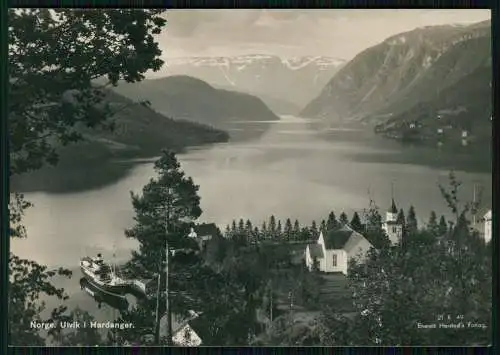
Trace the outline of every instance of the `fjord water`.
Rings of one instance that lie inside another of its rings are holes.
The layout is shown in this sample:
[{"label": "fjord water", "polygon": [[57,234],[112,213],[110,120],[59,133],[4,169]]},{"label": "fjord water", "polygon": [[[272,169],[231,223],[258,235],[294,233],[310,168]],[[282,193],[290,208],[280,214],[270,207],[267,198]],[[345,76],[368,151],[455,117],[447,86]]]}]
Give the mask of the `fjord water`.
[{"label": "fjord water", "polygon": [[[273,122],[267,132],[254,141],[232,142],[206,147],[193,147],[179,157],[183,169],[200,187],[202,221],[214,222],[223,227],[234,219],[247,218],[258,226],[273,213],[283,223],[286,218],[297,219],[303,224],[310,224],[313,219],[318,223],[334,210],[338,216],[343,210],[351,217],[354,210],[359,211],[368,206],[370,197],[385,211],[390,204],[392,184],[397,205],[407,211],[410,205],[414,205],[420,221],[426,221],[431,210],[448,215],[449,211],[439,192],[438,183],[445,184],[454,159],[433,148],[405,147],[374,135],[368,130],[332,128],[327,132],[317,133],[306,119],[284,115],[280,121]],[[109,258],[114,254],[117,262],[127,259],[136,243],[124,237],[124,229],[132,225],[134,215],[130,200],[130,191],[138,192],[154,174],[151,163],[136,164],[127,176],[106,187],[77,193],[51,194],[43,192],[27,193],[26,198],[35,204],[24,217],[29,239],[13,241],[12,251],[19,255],[50,266],[62,266],[75,270],[75,276],[70,280],[60,280],[58,286],[66,288],[70,295],[69,305],[84,308],[101,320],[111,317],[109,308],[98,310],[94,302],[80,290],[78,264],[80,256],[102,252],[104,257]],[[462,182],[462,197],[471,201],[474,184],[484,186],[483,205],[491,206],[491,173],[477,172],[463,167],[455,173]],[[260,129],[258,122],[239,122],[230,131],[236,133],[242,130]]]}]

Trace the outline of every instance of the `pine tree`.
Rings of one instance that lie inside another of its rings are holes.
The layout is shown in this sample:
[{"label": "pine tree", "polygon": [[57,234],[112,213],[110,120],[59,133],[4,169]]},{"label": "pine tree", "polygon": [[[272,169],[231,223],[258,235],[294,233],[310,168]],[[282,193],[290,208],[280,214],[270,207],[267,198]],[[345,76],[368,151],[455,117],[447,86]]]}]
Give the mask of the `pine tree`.
[{"label": "pine tree", "polygon": [[337,228],[338,224],[337,220],[336,219],[335,213],[333,211],[329,214],[327,222],[327,230],[329,230]]},{"label": "pine tree", "polygon": [[290,218],[287,218],[285,223],[284,230],[284,235],[286,240],[289,241],[292,239],[292,229],[293,227]]},{"label": "pine tree", "polygon": [[296,219],[294,223],[293,228],[292,234],[293,238],[291,239],[296,240],[300,240],[300,236],[301,232],[299,221]]},{"label": "pine tree", "polygon": [[231,230],[229,225],[230,224],[226,225],[224,236],[227,238],[229,238],[231,235]]},{"label": "pine tree", "polygon": [[427,229],[432,235],[437,236],[438,236],[438,227],[437,216],[435,212],[436,211],[431,211],[429,221],[427,225]]},{"label": "pine tree", "polygon": [[359,216],[357,212],[354,212],[353,217],[350,223],[351,228],[359,233],[362,233],[364,229]]},{"label": "pine tree", "polygon": [[271,233],[272,237],[274,237],[276,232],[276,220],[274,215],[271,215],[269,222],[269,232]]},{"label": "pine tree", "polygon": [[244,218],[240,218],[238,225],[238,232],[241,233],[245,231],[245,223],[243,219]]},{"label": "pine tree", "polygon": [[438,236],[441,237],[447,234],[448,230],[448,224],[444,216],[442,215],[440,218],[438,227],[437,232],[438,230]]},{"label": "pine tree", "polygon": [[408,233],[409,238],[410,237],[418,231],[418,224],[417,222],[415,210],[413,206],[410,206],[410,208],[408,212],[406,224],[406,228]]},{"label": "pine tree", "polygon": [[320,227],[320,231],[324,233],[326,232],[327,228],[326,221],[323,219],[321,222]]},{"label": "pine tree", "polygon": [[282,227],[281,222],[282,221],[278,220],[276,234],[276,238],[280,239],[282,236]]},{"label": "pine tree", "polygon": [[396,219],[397,223],[403,226],[404,227],[406,223],[406,220],[405,215],[403,209],[400,209]]},{"label": "pine tree", "polygon": [[262,239],[266,239],[268,238],[268,234],[267,225],[265,221],[263,221],[261,229],[261,233]]},{"label": "pine tree", "polygon": [[251,222],[248,218],[245,224],[245,230],[249,233],[251,233],[253,231],[253,227]]},{"label": "pine tree", "polygon": [[347,215],[343,212],[342,212],[339,218],[339,222],[341,225],[345,225],[349,223]]},{"label": "pine tree", "polygon": [[231,232],[233,232],[233,233],[237,231],[236,220],[233,219],[231,226]]},{"label": "pine tree", "polygon": [[316,222],[314,219],[311,224],[311,229],[310,227],[311,235],[313,238],[317,236],[318,235],[318,231]]}]

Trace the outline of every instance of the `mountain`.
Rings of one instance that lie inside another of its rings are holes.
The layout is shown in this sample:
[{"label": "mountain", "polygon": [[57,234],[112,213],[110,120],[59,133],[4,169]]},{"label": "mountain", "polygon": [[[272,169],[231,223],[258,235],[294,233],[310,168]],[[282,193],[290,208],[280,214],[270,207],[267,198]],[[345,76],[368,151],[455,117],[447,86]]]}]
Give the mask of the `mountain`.
[{"label": "mountain", "polygon": [[[280,119],[266,106],[262,100],[252,95],[215,88],[203,81],[189,76],[171,76],[159,79],[145,80],[139,83],[118,85],[114,90],[122,95],[135,100],[148,100],[156,111],[168,116],[209,125],[225,130],[230,130],[230,138],[235,138],[236,125],[244,121],[276,121]],[[258,135],[261,131],[253,132]],[[247,133],[251,134],[250,129]]]},{"label": "mountain", "polygon": [[58,148],[60,160],[55,167],[47,166],[39,170],[19,176],[14,176],[11,180],[12,191],[39,191],[62,192],[83,190],[99,187],[115,181],[123,177],[136,163],[136,158],[149,158],[158,156],[163,148],[180,151],[189,146],[195,146],[227,141],[229,136],[226,132],[198,123],[173,119],[162,115],[149,108],[122,96],[108,89],[105,93],[105,100],[118,113],[112,118],[116,126],[113,131],[98,129],[81,128],[80,132],[84,137],[84,141],[64,147]]},{"label": "mountain", "polygon": [[[464,112],[463,125],[468,126],[472,125],[469,121],[479,119],[489,123],[491,112],[491,21],[487,21],[468,26],[447,25],[420,28],[391,37],[381,43],[362,52],[335,74],[320,94],[305,107],[301,114],[307,117],[322,118],[325,123],[352,121],[361,121],[372,124],[379,124],[379,131],[395,126],[403,121],[417,121],[420,126],[430,124],[431,131],[441,124],[436,120],[430,121],[428,116],[435,117],[441,112],[455,112],[460,106]],[[469,93],[463,88],[472,87],[477,88],[482,94]],[[475,116],[482,105],[485,109],[481,117]]]},{"label": "mountain", "polygon": [[281,58],[277,56],[256,54],[228,57],[197,57],[168,59],[166,65],[167,75],[187,75],[201,79],[217,88],[226,88],[255,95],[265,101],[273,111],[279,114],[295,114],[311,100],[315,97],[334,74],[345,62],[341,59],[322,56],[310,56],[290,58]]}]

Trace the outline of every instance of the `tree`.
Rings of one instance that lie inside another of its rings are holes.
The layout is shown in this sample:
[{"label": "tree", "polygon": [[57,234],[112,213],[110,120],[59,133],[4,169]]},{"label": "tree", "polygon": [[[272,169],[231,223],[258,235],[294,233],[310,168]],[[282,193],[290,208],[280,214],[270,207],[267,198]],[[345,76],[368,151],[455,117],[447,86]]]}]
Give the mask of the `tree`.
[{"label": "tree", "polygon": [[248,218],[245,224],[245,229],[247,232],[247,233],[251,234],[253,230],[253,227],[251,222]]},{"label": "tree", "polygon": [[268,225],[269,233],[270,233],[272,238],[274,238],[276,233],[276,220],[274,215],[271,215],[269,222],[269,227]]},{"label": "tree", "polygon": [[231,224],[231,232],[235,233],[237,231],[236,220],[233,219],[233,220]]},{"label": "tree", "polygon": [[398,214],[397,217],[396,222],[404,227],[406,224],[406,220],[405,215],[403,209],[400,209]]},{"label": "tree", "polygon": [[282,227],[281,222],[279,219],[278,222],[276,232],[277,236],[275,237],[280,238],[281,238],[282,232]]},{"label": "tree", "polygon": [[[200,216],[202,211],[199,205],[200,199],[197,193],[199,188],[181,169],[174,153],[166,151],[154,164],[154,169],[157,174],[157,178],[153,178],[143,187],[141,196],[131,192],[132,203],[135,213],[135,225],[126,231],[126,237],[139,241],[139,251],[132,252],[133,258],[129,263],[129,267],[137,277],[145,279],[153,279],[156,275],[160,274],[160,282],[164,282],[165,254],[165,246],[168,241],[169,248],[180,249],[196,249],[195,242],[187,238],[187,232],[192,222]],[[172,273],[171,280],[172,287],[178,282],[177,288],[184,288],[185,278]],[[172,303],[173,307],[182,311],[186,309],[180,299],[174,299]]]},{"label": "tree", "polygon": [[263,221],[261,229],[262,239],[267,239],[268,235],[268,233],[267,226],[265,221]]},{"label": "tree", "polygon": [[320,224],[320,231],[324,233],[326,233],[327,230],[326,221],[323,219]]},{"label": "tree", "polygon": [[[95,86],[92,81],[97,78],[107,78],[110,85],[116,85],[119,79],[131,82],[143,80],[145,71],[159,69],[163,62],[159,59],[161,52],[152,35],[160,32],[166,22],[160,15],[164,10],[123,9],[117,10],[34,9],[9,9],[8,65],[9,87],[9,127],[10,175],[17,175],[38,169],[45,165],[57,163],[57,150],[66,145],[82,139],[81,127],[98,127],[113,128],[112,122],[107,121],[117,112],[103,103],[102,87]],[[40,336],[37,330],[30,327],[30,321],[59,321],[67,308],[60,306],[52,311],[50,319],[42,319],[40,314],[44,307],[39,301],[42,293],[64,300],[67,296],[64,291],[53,286],[51,279],[57,275],[71,278],[71,272],[65,269],[51,270],[33,261],[22,259],[10,252],[9,263],[9,337],[11,345],[43,345],[45,341]],[[27,237],[22,221],[24,211],[32,205],[19,194],[12,194],[9,206],[12,238]],[[122,65],[125,59],[128,65]]]},{"label": "tree", "polygon": [[444,216],[442,215],[440,218],[438,227],[437,232],[438,230],[438,236],[441,237],[447,234],[448,230],[448,224]]},{"label": "tree", "polygon": [[298,240],[300,240],[300,225],[298,220],[296,219],[293,226],[293,239]]},{"label": "tree", "polygon": [[[356,312],[353,319],[341,319],[338,314],[323,313],[321,337],[328,345],[383,345],[390,346],[407,345],[487,345],[491,343],[491,309],[492,305],[491,292],[491,255],[487,254],[487,249],[467,227],[468,218],[456,199],[452,205],[459,213],[454,224],[453,234],[440,243],[423,243],[417,244],[412,241],[404,248],[386,248],[370,251],[364,263],[351,262],[349,266],[349,284],[353,294],[353,302]],[[460,331],[461,336],[457,336],[457,329],[436,328],[430,329],[420,329],[418,324],[461,323],[465,326]],[[468,322],[485,325],[483,329],[470,327]],[[416,231],[415,240],[423,238],[420,234],[429,232],[425,231]],[[446,320],[447,315],[453,316],[454,319]]]},{"label": "tree", "polygon": [[[133,252],[133,257],[128,266],[139,278],[152,279],[159,274],[161,289],[165,290],[165,244],[168,240],[169,248],[188,251],[174,254],[169,265],[169,288],[176,291],[170,293],[170,305],[172,313],[183,314],[190,308],[202,313],[218,327],[213,333],[214,341],[224,341],[219,332],[228,333],[228,337],[235,335],[227,330],[234,326],[232,317],[238,317],[247,311],[241,288],[225,280],[223,276],[206,267],[197,251],[197,244],[186,236],[192,222],[201,216],[200,199],[197,193],[198,187],[190,177],[186,177],[173,153],[165,151],[159,160],[154,163],[157,177],[152,179],[143,187],[141,195],[131,194],[135,215],[135,225],[126,231],[126,236],[139,241],[139,252]],[[145,317],[144,313],[154,320],[156,307],[155,302],[145,301],[123,317],[123,321],[135,319],[134,324],[138,324]],[[142,326],[144,331],[154,334],[157,330],[151,329],[151,322],[147,321]],[[165,294],[161,293],[160,312],[165,312]],[[136,340],[137,335],[129,334],[132,340]]]},{"label": "tree", "polygon": [[347,215],[343,212],[342,212],[339,218],[339,222],[341,225],[345,225],[349,223]]},{"label": "tree", "polygon": [[229,238],[231,234],[231,229],[229,225],[230,224],[226,225],[225,231],[224,233],[225,237]]},{"label": "tree", "polygon": [[432,233],[434,236],[438,236],[438,228],[439,228],[437,220],[437,216],[435,212],[436,211],[431,211],[429,220],[427,226],[427,228],[431,234]]},{"label": "tree", "polygon": [[16,174],[41,168],[45,164],[55,164],[57,160],[57,147],[83,139],[79,125],[93,128],[101,126],[110,127],[107,119],[117,112],[104,103],[102,87],[94,84],[94,79],[107,78],[106,86],[116,86],[119,80],[130,82],[142,81],[147,70],[159,70],[164,62],[160,58],[161,52],[153,36],[161,32],[167,21],[160,16],[164,10],[134,9],[92,10],[84,9],[9,9],[9,16],[9,108],[9,144],[11,173]]},{"label": "tree", "polygon": [[327,224],[327,230],[329,230],[334,229],[338,227],[338,223],[336,219],[335,213],[333,211],[331,212],[330,212],[328,217]]},{"label": "tree", "polygon": [[317,225],[316,226],[316,222],[314,219],[311,224],[311,228],[310,228],[312,236],[317,236],[318,232]]},{"label": "tree", "polygon": [[357,212],[354,212],[353,217],[350,223],[351,228],[360,233],[362,233],[364,228],[359,216]]},{"label": "tree", "polygon": [[382,216],[380,215],[378,206],[376,205],[374,201],[370,201],[370,206],[367,214],[366,229],[365,236],[376,249],[385,248],[390,246],[390,241],[388,237],[384,231],[382,227]]},{"label": "tree", "polygon": [[407,217],[406,222],[406,229],[409,237],[417,233],[418,229],[418,224],[417,222],[415,210],[413,206],[410,206]]},{"label": "tree", "polygon": [[287,241],[289,241],[292,239],[292,235],[293,229],[292,224],[290,218],[287,218],[285,223],[284,230],[284,234]]},{"label": "tree", "polygon": [[243,233],[245,230],[245,223],[243,219],[244,218],[240,218],[238,225],[238,229],[237,229],[239,233]]}]

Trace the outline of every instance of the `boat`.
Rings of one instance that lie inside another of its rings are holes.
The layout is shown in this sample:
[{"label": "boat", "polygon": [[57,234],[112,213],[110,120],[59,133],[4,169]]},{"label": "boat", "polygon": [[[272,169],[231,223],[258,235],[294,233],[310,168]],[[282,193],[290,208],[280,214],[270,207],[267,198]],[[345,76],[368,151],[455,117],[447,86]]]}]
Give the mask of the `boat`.
[{"label": "boat", "polygon": [[105,263],[101,260],[97,260],[89,257],[83,257],[80,261],[80,267],[83,274],[89,283],[102,293],[114,296],[126,293],[129,289],[130,281],[120,278],[116,273],[113,267]]},{"label": "boat", "polygon": [[107,292],[106,293],[102,291],[91,283],[87,278],[83,277],[80,280],[80,287],[97,302],[99,308],[101,308],[103,303],[115,309],[122,310],[128,309],[129,305],[128,298],[127,300],[126,295],[122,294]]}]

